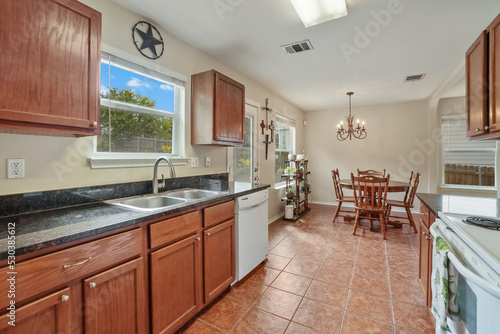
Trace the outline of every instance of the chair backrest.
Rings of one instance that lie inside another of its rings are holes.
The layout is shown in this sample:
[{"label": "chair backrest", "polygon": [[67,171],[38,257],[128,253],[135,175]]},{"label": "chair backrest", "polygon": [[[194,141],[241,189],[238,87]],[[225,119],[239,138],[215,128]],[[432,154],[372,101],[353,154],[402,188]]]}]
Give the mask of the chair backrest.
[{"label": "chair backrest", "polygon": [[366,170],[360,171],[358,168],[357,171],[358,176],[376,176],[385,177],[386,175],[386,171],[385,169],[382,171],[370,170]]},{"label": "chair backrest", "polygon": [[370,176],[355,176],[351,172],[351,179],[354,192],[355,206],[356,208],[368,211],[378,211],[385,210],[388,187],[390,177],[389,173],[386,177]]},{"label": "chair backrest", "polygon": [[342,188],[340,185],[340,178],[338,169],[336,169],[331,171],[333,182],[335,192],[336,200],[339,201],[343,200],[343,193]]},{"label": "chair backrest", "polygon": [[405,195],[404,201],[406,205],[413,205],[421,174],[420,172],[415,173],[412,171],[410,175],[409,183],[409,187],[408,188]]}]

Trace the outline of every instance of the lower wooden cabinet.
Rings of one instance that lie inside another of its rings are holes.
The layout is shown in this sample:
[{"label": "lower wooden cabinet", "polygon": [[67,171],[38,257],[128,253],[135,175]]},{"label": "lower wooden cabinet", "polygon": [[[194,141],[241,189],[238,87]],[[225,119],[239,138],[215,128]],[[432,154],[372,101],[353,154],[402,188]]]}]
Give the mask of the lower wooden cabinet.
[{"label": "lower wooden cabinet", "polygon": [[235,220],[233,219],[209,229],[205,230],[204,235],[204,300],[206,304],[211,301],[223,291],[234,281],[235,277]]},{"label": "lower wooden cabinet", "polygon": [[186,322],[197,313],[201,307],[202,275],[201,268],[202,256],[201,239],[199,233],[153,252],[150,255],[151,279],[151,299],[152,333],[170,333]]},{"label": "lower wooden cabinet", "polygon": [[[27,333],[45,333],[49,334],[64,333],[70,333],[71,324],[70,315],[71,306],[69,300],[71,297],[69,287],[61,290],[38,299],[15,310],[14,318],[9,318],[10,311],[0,316],[0,334]],[[11,320],[15,320],[13,323],[9,324]]]},{"label": "lower wooden cabinet", "polygon": [[422,205],[421,209],[422,217],[419,221],[419,281],[428,307],[431,307],[432,301],[431,283],[432,265],[432,255],[433,237],[429,231],[430,227],[435,220],[435,215]]},{"label": "lower wooden cabinet", "polygon": [[146,333],[146,288],[144,280],[144,264],[143,257],[120,265],[84,280],[85,333],[89,334],[106,333]]}]

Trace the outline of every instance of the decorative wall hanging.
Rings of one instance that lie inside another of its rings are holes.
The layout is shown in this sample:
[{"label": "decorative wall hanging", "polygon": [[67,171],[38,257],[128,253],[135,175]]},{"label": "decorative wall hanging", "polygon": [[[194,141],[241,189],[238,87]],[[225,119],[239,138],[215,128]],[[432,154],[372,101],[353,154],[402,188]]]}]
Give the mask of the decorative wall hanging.
[{"label": "decorative wall hanging", "polygon": [[132,35],[134,43],[139,52],[144,56],[150,59],[156,59],[160,57],[163,53],[164,49],[164,43],[161,35],[157,28],[151,24],[145,21],[138,21],[132,29]]},{"label": "decorative wall hanging", "polygon": [[269,125],[268,118],[268,114],[273,111],[272,109],[268,107],[268,98],[266,98],[265,103],[265,107],[260,108],[266,112],[266,121],[264,124],[264,120],[262,120],[260,126],[262,129],[262,133],[264,136],[264,130],[268,128],[271,132],[271,139],[269,142],[269,134],[266,134],[265,137],[264,143],[266,144],[265,153],[265,157],[267,161],[268,157],[268,145],[272,143],[274,140],[274,131],[275,127],[274,126],[274,122],[271,120]]}]

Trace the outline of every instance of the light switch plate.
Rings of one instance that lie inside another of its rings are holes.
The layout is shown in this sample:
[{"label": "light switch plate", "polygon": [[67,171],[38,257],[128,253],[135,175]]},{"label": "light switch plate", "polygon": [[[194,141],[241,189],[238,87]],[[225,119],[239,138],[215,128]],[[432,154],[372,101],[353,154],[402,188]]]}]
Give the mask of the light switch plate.
[{"label": "light switch plate", "polygon": [[206,156],[205,159],[205,167],[210,167],[210,165],[211,161],[210,156]]},{"label": "light switch plate", "polygon": [[191,158],[191,168],[197,168],[198,166],[198,158]]},{"label": "light switch plate", "polygon": [[24,178],[25,175],[24,170],[24,159],[7,159],[7,178],[10,179],[20,178]]}]

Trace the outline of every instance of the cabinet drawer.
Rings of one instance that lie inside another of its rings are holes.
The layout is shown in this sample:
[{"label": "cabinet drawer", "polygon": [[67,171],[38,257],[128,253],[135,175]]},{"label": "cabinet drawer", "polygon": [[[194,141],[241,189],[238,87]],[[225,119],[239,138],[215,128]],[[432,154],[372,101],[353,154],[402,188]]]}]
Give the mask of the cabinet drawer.
[{"label": "cabinet drawer", "polygon": [[224,203],[210,207],[204,209],[204,226],[205,228],[213,226],[225,221],[229,220],[234,218],[234,201],[229,201]]},{"label": "cabinet drawer", "polygon": [[421,215],[421,219],[424,225],[428,228],[429,226],[429,212],[430,212],[428,208],[422,203],[421,204],[420,209]]},{"label": "cabinet drawer", "polygon": [[150,248],[155,248],[173,241],[188,235],[196,233],[201,227],[201,215],[200,211],[190,213],[166,220],[157,223],[151,224],[149,228],[150,238]]},{"label": "cabinet drawer", "polygon": [[[9,274],[15,277],[16,301],[21,301],[32,296],[62,285],[104,268],[138,255],[143,251],[143,241],[141,229],[137,229],[87,243],[16,264],[15,274]],[[0,282],[0,296],[7,296],[9,289],[9,282],[2,278]],[[12,271],[6,266],[0,270],[6,275]]]}]

